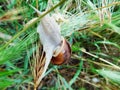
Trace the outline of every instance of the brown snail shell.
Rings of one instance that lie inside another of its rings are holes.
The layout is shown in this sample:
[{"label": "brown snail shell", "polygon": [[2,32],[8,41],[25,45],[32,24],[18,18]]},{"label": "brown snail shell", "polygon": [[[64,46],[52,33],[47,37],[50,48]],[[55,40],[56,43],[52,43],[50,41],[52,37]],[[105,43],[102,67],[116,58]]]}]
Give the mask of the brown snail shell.
[{"label": "brown snail shell", "polygon": [[61,47],[58,52],[60,52],[56,54],[58,55],[54,55],[51,60],[52,64],[59,65],[60,65],[66,62],[70,59],[71,55],[71,48],[69,43],[63,38],[63,39]]}]

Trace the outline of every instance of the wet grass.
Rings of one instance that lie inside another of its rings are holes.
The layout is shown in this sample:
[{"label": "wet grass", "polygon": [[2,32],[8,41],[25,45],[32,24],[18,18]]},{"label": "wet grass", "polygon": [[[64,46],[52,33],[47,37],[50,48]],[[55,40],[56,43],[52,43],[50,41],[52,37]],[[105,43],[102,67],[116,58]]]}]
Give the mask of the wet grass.
[{"label": "wet grass", "polygon": [[71,44],[72,52],[71,60],[66,64],[58,66],[50,64],[45,76],[41,83],[39,87],[42,90],[59,90],[57,89],[64,90],[119,90],[120,88],[119,83],[120,85],[120,40],[119,42],[120,36],[120,4],[119,0],[101,0],[100,2],[97,0],[69,0],[64,2],[60,5],[56,6],[54,10],[50,8],[59,3],[59,0],[1,0],[0,3],[0,90],[33,90],[33,77],[31,69],[32,67],[31,63],[34,59],[34,53],[36,50],[37,45],[38,47],[39,40],[37,32],[36,33],[37,24],[44,15],[36,19],[38,17],[37,13],[29,6],[31,5],[37,8],[38,10],[43,11],[47,10],[56,20],[60,24],[61,28],[61,33],[69,42]]}]

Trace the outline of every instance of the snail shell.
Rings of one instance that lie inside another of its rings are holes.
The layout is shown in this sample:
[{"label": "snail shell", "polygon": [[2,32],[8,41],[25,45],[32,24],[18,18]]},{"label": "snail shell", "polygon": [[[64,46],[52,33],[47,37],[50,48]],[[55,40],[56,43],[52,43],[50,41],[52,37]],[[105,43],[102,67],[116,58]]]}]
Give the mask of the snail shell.
[{"label": "snail shell", "polygon": [[56,51],[55,51],[53,56],[51,60],[52,64],[59,65],[60,65],[67,62],[70,58],[71,56],[71,48],[69,43],[63,38],[61,47],[56,49]]}]

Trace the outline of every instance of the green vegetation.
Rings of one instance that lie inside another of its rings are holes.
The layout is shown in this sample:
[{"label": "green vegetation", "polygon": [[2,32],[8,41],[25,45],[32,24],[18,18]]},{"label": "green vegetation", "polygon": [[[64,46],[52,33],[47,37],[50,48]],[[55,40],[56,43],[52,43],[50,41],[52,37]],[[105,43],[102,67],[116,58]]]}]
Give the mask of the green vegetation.
[{"label": "green vegetation", "polygon": [[[40,85],[39,88],[42,88],[39,90],[99,90],[120,90],[120,31],[120,0],[59,0],[0,0],[0,90],[33,90],[34,83],[33,81],[32,66],[32,62],[34,62],[35,54],[40,42],[38,37],[39,37],[36,31],[37,26],[41,18],[45,16],[48,13],[54,17],[61,27],[61,33],[69,42],[71,44],[72,52],[71,60],[67,63],[59,66],[50,64],[45,76]],[[40,16],[33,10],[30,5],[35,7],[42,12],[46,10],[46,12]],[[59,4],[57,4],[61,1],[63,1]]]}]

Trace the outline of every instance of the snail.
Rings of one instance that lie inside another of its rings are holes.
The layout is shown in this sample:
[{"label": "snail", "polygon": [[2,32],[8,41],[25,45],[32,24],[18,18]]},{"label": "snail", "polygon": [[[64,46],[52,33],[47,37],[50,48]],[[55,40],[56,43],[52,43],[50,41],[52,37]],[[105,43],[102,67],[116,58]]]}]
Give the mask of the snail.
[{"label": "snail", "polygon": [[57,48],[53,55],[52,59],[51,60],[52,64],[59,65],[63,64],[64,63],[68,62],[69,58],[70,60],[71,54],[71,49],[70,45],[65,38],[62,38],[61,47]]},{"label": "snail", "polygon": [[[37,27],[37,33],[39,34],[39,38],[42,46],[42,53],[40,57],[40,59],[36,59],[34,67],[34,86],[36,89],[39,85],[42,79],[44,78],[46,70],[47,70],[50,63],[50,62],[56,65],[60,65],[66,62],[70,59],[71,53],[71,49],[69,44],[65,38],[61,35],[60,31],[60,27],[53,17],[52,17],[48,14],[46,15],[42,18],[41,18],[40,22]],[[38,11],[37,9],[32,6],[31,7],[40,15],[45,12],[42,12]]]}]

